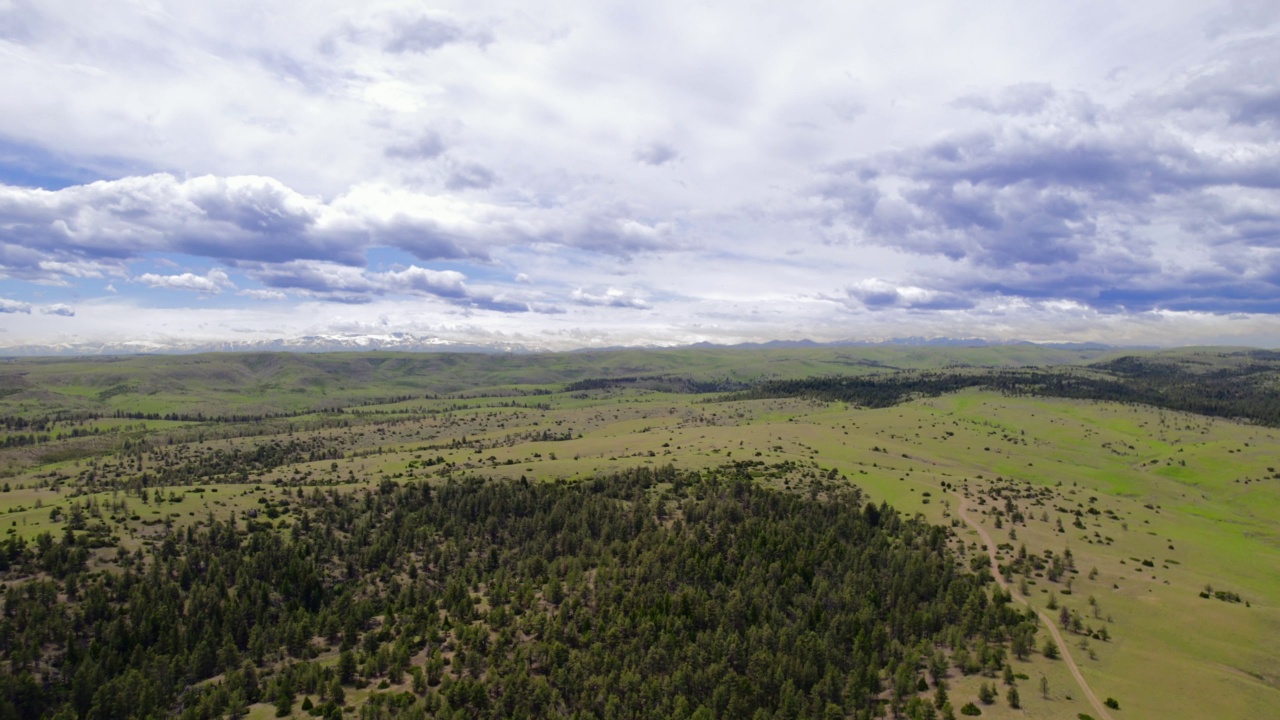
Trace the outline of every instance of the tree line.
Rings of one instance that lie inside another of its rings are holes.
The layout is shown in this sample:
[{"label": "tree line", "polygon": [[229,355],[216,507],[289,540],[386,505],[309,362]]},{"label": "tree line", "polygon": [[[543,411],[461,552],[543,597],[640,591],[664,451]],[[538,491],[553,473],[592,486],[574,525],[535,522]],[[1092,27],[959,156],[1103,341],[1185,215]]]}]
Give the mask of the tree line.
[{"label": "tree line", "polygon": [[867,376],[823,376],[800,379],[767,381],[741,392],[723,396],[722,401],[786,397],[809,397],[829,401],[839,401],[869,408],[889,407],[917,397],[933,397],[969,388],[983,388],[1014,396],[1034,396],[1092,400],[1146,405],[1210,416],[1243,419],[1269,426],[1280,426],[1280,362],[1263,361],[1205,371],[1192,371],[1180,365],[1134,357],[1127,357],[1082,368],[1025,369],[963,369],[939,371],[907,371]]}]

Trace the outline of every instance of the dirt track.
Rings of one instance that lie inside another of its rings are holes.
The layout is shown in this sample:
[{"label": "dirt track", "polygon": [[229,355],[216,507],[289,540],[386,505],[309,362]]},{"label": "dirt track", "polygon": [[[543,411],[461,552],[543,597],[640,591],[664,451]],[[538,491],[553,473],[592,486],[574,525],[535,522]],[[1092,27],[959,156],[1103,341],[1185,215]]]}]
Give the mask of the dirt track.
[{"label": "dirt track", "polygon": [[1062,657],[1079,686],[1102,720],[1115,720],[1094,693],[1084,678],[1070,653],[1068,646],[1051,617],[1043,611],[1033,607],[1027,599],[1011,591],[999,570],[995,551],[996,545],[983,527],[971,519],[967,512],[969,508],[967,500],[961,496],[953,493],[959,502],[957,509],[962,520],[978,533],[985,547],[994,577],[1003,590],[1009,591],[1015,600],[1033,609],[1050,632],[1058,646]]}]

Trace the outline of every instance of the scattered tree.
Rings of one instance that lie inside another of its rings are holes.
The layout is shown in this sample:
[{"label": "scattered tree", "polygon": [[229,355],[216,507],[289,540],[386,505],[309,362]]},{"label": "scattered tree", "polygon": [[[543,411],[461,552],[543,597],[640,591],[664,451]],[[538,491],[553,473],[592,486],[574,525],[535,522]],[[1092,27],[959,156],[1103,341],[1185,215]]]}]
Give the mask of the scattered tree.
[{"label": "scattered tree", "polygon": [[978,696],[979,700],[985,705],[990,705],[995,702],[997,695],[995,687],[985,681],[979,686]]},{"label": "scattered tree", "polygon": [[1047,659],[1054,660],[1059,659],[1060,655],[1058,646],[1052,637],[1047,637],[1042,648],[1042,653]]}]

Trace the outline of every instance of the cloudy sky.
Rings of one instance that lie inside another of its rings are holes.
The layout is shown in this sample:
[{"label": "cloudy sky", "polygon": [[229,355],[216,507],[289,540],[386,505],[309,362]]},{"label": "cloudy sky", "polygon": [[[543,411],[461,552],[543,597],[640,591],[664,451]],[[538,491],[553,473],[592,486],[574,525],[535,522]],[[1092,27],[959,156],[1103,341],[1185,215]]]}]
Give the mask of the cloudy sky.
[{"label": "cloudy sky", "polygon": [[137,341],[157,344],[400,332],[458,341],[563,348],[597,345],[936,336],[1155,344],[1222,343],[1280,346],[1280,2],[753,2],[445,2],[0,0],[0,346]]}]

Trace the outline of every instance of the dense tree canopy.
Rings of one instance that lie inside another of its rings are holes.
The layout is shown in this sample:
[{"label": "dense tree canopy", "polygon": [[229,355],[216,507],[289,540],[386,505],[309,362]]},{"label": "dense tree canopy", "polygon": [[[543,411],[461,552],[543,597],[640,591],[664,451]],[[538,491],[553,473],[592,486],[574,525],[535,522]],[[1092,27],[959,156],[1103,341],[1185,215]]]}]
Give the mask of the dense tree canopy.
[{"label": "dense tree canopy", "polygon": [[147,554],[119,551],[113,568],[87,571],[89,534],[82,531],[28,543],[11,539],[1,547],[6,585],[0,638],[0,718],[219,717],[261,700],[287,709],[316,695],[312,714],[333,717],[353,687],[383,686],[361,709],[362,717],[872,717],[893,707],[923,709],[927,677],[936,677],[939,648],[961,653],[978,667],[1001,668],[1007,642],[1032,624],[1001,595],[983,588],[990,576],[965,571],[947,549],[948,531],[867,502],[855,487],[829,485],[807,494],[767,489],[727,469],[688,474],[666,466],[575,483],[460,481],[394,484],[356,493],[298,489],[293,524],[286,530],[250,519],[207,520],[202,528],[170,533]]}]

